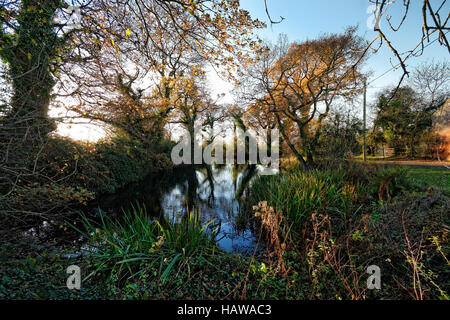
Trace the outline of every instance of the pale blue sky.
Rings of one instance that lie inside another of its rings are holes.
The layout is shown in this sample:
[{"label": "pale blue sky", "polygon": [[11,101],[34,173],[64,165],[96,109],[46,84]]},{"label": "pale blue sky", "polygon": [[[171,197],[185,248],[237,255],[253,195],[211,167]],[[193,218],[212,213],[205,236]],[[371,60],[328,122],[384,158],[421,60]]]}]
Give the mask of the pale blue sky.
[{"label": "pale blue sky", "polygon": [[[273,20],[279,20],[280,15],[286,18],[279,24],[270,25],[266,14],[263,0],[241,0],[241,7],[249,11],[252,17],[268,23],[267,29],[259,31],[259,35],[264,39],[275,42],[281,32],[287,34],[290,41],[301,41],[319,36],[325,33],[343,32],[347,26],[358,26],[359,34],[367,40],[372,40],[377,34],[367,26],[367,22],[373,15],[367,11],[372,4],[367,0],[267,0],[270,14]],[[422,1],[412,0],[408,17],[398,33],[390,32],[385,33],[400,52],[404,52],[415,47],[422,36],[421,27],[422,23],[421,6]],[[374,79],[392,67],[390,61],[393,56],[391,51],[384,45],[378,52],[370,57],[366,64],[366,70],[372,70]],[[410,71],[418,64],[431,59],[440,60],[449,59],[449,51],[436,41],[427,48],[421,57],[408,59],[407,64]],[[373,96],[380,88],[397,82],[402,73],[399,69],[389,73],[373,83],[368,90],[369,101],[373,100]],[[403,0],[397,0],[389,9],[389,14],[393,15],[392,21],[394,25],[399,22],[403,13]],[[450,1],[441,10],[442,16],[446,16],[450,9]],[[383,30],[390,30],[387,22],[382,19],[381,26]],[[433,0],[431,2],[435,7],[443,1]],[[397,61],[392,58],[392,62],[396,65]]]}]

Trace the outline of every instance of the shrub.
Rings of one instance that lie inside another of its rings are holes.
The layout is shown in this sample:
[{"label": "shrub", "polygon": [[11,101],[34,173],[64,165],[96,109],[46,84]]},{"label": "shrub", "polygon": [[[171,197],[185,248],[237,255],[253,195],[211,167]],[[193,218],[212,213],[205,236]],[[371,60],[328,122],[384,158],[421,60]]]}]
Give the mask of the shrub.
[{"label": "shrub", "polygon": [[150,174],[170,169],[172,165],[167,153],[156,153],[162,151],[167,152],[171,144],[164,141],[151,150],[144,147],[141,143],[126,137],[118,135],[109,140],[96,143],[77,142],[70,139],[57,136],[49,136],[42,145],[34,149],[33,156],[34,161],[30,162],[29,167],[22,168],[23,173],[14,178],[6,177],[5,181],[8,181],[8,188],[0,189],[0,213],[9,223],[23,225],[32,224],[43,218],[54,221],[59,220],[70,215],[79,213],[80,207],[101,194],[114,192],[132,182],[138,181]]},{"label": "shrub", "polygon": [[[40,153],[38,166],[43,169],[43,173],[67,185],[81,186],[97,194],[112,193],[118,189],[132,182],[138,181],[151,173],[169,169],[171,165],[168,155],[164,153],[157,153],[153,150],[148,150],[139,142],[119,135],[108,141],[101,141],[95,144],[73,141],[67,138],[55,137],[50,138]],[[167,146],[156,148],[166,151]]]}]

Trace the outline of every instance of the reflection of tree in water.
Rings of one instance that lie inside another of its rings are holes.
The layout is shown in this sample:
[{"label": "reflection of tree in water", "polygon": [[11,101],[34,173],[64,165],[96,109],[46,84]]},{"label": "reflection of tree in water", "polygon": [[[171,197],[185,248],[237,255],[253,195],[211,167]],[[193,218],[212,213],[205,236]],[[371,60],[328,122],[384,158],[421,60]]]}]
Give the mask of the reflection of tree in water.
[{"label": "reflection of tree in water", "polygon": [[105,197],[101,200],[100,205],[102,209],[112,211],[119,215],[122,207],[125,211],[137,203],[140,205],[144,204],[150,216],[158,218],[164,223],[166,219],[180,220],[187,216],[187,209],[191,210],[195,207],[200,214],[203,222],[208,222],[215,219],[215,223],[221,223],[221,233],[218,238],[225,236],[219,244],[226,249],[233,250],[235,246],[239,247],[235,251],[242,251],[241,247],[250,246],[253,240],[251,223],[240,212],[242,207],[240,198],[244,195],[251,179],[257,171],[255,166],[244,165],[240,166],[220,165],[211,166],[207,165],[200,166],[187,166],[173,170],[173,172],[158,176],[150,176],[143,181],[129,186],[117,194]]},{"label": "reflection of tree in water", "polygon": [[251,180],[254,176],[257,170],[257,169],[256,165],[245,165],[241,172],[241,178],[239,182],[237,190],[235,187],[235,195],[236,199],[240,199],[248,188],[249,184]]},{"label": "reflection of tree in water", "polygon": [[[177,186],[163,196],[162,205],[167,215],[171,218],[182,219],[186,214],[186,202],[190,203],[189,207],[194,206],[200,212],[202,221],[207,222],[213,220],[221,225],[221,231],[219,237],[224,237],[223,241],[218,243],[223,247],[230,250],[243,251],[245,246],[250,246],[254,239],[253,234],[253,225],[248,219],[244,219],[246,215],[241,215],[241,205],[240,197],[244,195],[250,181],[257,171],[255,166],[245,166],[216,165],[212,166],[196,166],[194,175],[191,170],[184,183]],[[236,249],[232,248],[240,247]]]},{"label": "reflection of tree in water", "polygon": [[[239,203],[241,205],[246,194],[249,188],[250,182],[257,172],[257,165],[245,165],[242,169],[239,178],[239,182],[235,184],[238,187],[235,187],[235,197]],[[255,231],[255,226],[252,218],[244,209],[240,207],[233,221],[237,230],[250,230]]]},{"label": "reflection of tree in water", "polygon": [[196,171],[194,167],[190,166],[186,171],[187,175],[187,185],[186,204],[189,211],[189,212],[193,210],[195,204],[198,196],[197,191],[199,186],[199,182],[198,180]]},{"label": "reflection of tree in water", "polygon": [[103,196],[99,201],[99,205],[104,211],[120,215],[122,210],[126,211],[137,205],[141,206],[145,206],[148,216],[158,218],[165,225],[165,221],[164,210],[161,203],[163,196],[175,187],[182,184],[189,179],[190,172],[186,170],[177,170],[173,173],[171,172],[161,175],[151,175],[140,182],[131,184],[121,190],[115,194]]},{"label": "reflection of tree in water", "polygon": [[214,178],[212,168],[209,164],[207,167],[206,165],[207,178],[207,182],[208,180],[210,190],[208,200],[208,205],[211,207],[214,203]]}]

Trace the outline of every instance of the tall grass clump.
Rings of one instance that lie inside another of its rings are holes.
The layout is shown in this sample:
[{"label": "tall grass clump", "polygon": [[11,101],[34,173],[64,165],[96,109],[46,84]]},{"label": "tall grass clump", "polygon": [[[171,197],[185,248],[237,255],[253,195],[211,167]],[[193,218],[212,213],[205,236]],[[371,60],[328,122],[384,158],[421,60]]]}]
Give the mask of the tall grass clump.
[{"label": "tall grass clump", "polygon": [[129,211],[124,211],[123,217],[112,219],[101,215],[100,223],[95,223],[83,216],[85,231],[75,228],[89,239],[89,254],[92,270],[88,277],[106,275],[107,282],[116,288],[131,280],[153,278],[152,283],[156,283],[160,286],[164,284],[175,269],[179,271],[184,267],[189,268],[188,264],[192,257],[199,258],[214,254],[218,227],[212,221],[203,225],[200,220],[200,214],[195,210],[188,212],[184,218],[179,221],[173,220],[161,223],[147,215],[145,207],[135,206]]},{"label": "tall grass clump", "polygon": [[357,209],[355,206],[361,192],[363,192],[358,184],[348,182],[345,170],[316,170],[304,171],[300,169],[293,169],[290,171],[274,176],[261,176],[253,182],[249,199],[251,204],[259,203],[261,201],[266,201],[271,206],[283,212],[287,217],[292,231],[300,232],[304,221],[310,217],[314,212],[321,212],[325,211],[338,214],[343,218],[347,218]]}]

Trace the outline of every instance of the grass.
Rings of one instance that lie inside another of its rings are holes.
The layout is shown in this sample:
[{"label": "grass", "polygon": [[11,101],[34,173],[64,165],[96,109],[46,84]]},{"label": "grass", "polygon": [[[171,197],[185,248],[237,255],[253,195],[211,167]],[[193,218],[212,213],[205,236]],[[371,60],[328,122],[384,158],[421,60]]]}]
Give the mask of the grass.
[{"label": "grass", "polygon": [[445,168],[428,167],[416,166],[408,166],[408,174],[410,178],[413,182],[426,187],[433,187],[437,189],[442,190],[446,195],[450,195],[450,170]]},{"label": "grass", "polygon": [[349,216],[356,209],[355,205],[360,193],[365,189],[360,184],[354,185],[347,182],[346,174],[344,170],[313,170],[306,172],[297,167],[288,172],[282,173],[276,176],[263,176],[253,182],[250,198],[250,203],[258,203],[262,201],[267,201],[270,205],[281,211],[287,216],[294,231],[300,232],[304,221],[310,217],[313,212],[327,211],[331,211],[345,218]]},{"label": "grass", "polygon": [[228,253],[219,249],[216,244],[218,226],[212,221],[203,224],[197,211],[188,212],[186,218],[179,221],[169,221],[164,224],[149,218],[144,207],[137,206],[129,211],[125,211],[121,222],[110,220],[103,217],[97,226],[84,217],[85,232],[79,229],[89,239],[92,253],[87,257],[89,262],[86,268],[91,272],[82,280],[103,285],[107,297],[126,299],[166,298],[175,299],[218,299],[247,297],[252,298],[265,298],[269,295],[275,297],[286,293],[286,287],[280,288],[277,280],[268,271],[264,264],[252,258]]},{"label": "grass", "polygon": [[[84,218],[85,228],[79,229],[89,241],[90,248],[95,248],[89,254],[68,260],[57,254],[35,250],[29,254],[10,244],[0,249],[0,299],[37,299],[228,299],[415,299],[422,296],[428,299],[448,299],[448,256],[450,251],[448,229],[450,197],[436,190],[449,190],[448,171],[426,167],[365,166],[356,162],[304,172],[295,166],[280,175],[260,177],[253,182],[247,201],[250,215],[256,213],[250,208],[263,201],[283,213],[277,218],[278,230],[272,230],[272,238],[280,241],[268,241],[267,252],[254,257],[249,257],[227,253],[219,249],[216,244],[217,226],[214,222],[202,223],[200,214],[194,210],[181,220],[160,222],[149,218],[144,207],[135,206],[132,210],[124,212],[122,218],[113,220],[102,215],[97,223]],[[68,291],[64,286],[67,265],[78,264],[84,273],[81,292]],[[382,290],[366,291],[367,265],[378,265],[382,271]],[[390,196],[379,199],[379,185],[385,185]],[[280,232],[280,239],[276,239],[274,232]],[[419,280],[421,287],[413,287]]]},{"label": "grass", "polygon": [[145,207],[137,206],[129,211],[125,211],[122,218],[114,220],[101,216],[101,222],[99,226],[95,225],[84,216],[83,220],[87,232],[77,229],[88,238],[92,251],[93,270],[88,277],[94,276],[99,273],[107,274],[107,281],[117,284],[126,282],[136,277],[138,278],[150,272],[157,279],[157,283],[163,285],[176,265],[184,265],[189,268],[189,260],[195,255],[199,257],[214,254],[217,231],[218,226],[213,225],[213,221],[202,225],[199,214],[195,210],[187,213],[186,217],[178,221],[169,221],[164,226],[159,222],[150,218],[147,214]]},{"label": "grass", "polygon": [[[382,156],[378,156],[368,155],[367,154],[366,159],[373,160],[387,160],[393,157]],[[360,155],[353,157],[356,159],[362,160],[364,156],[362,154]]]},{"label": "grass", "polygon": [[[289,289],[293,284],[271,272],[271,267],[254,258],[225,252],[217,247],[215,241],[217,226],[212,222],[201,224],[199,212],[193,211],[183,220],[162,223],[149,219],[143,207],[137,206],[131,210],[124,212],[123,218],[119,221],[102,216],[96,223],[84,217],[84,228],[78,228],[80,224],[73,227],[88,239],[89,253],[81,256],[68,259],[62,257],[64,253],[73,253],[73,248],[55,253],[52,247],[37,250],[33,249],[28,258],[23,259],[24,253],[19,251],[19,245],[12,242],[0,249],[0,299],[175,299],[273,299],[278,298],[293,299],[307,297],[294,290]],[[68,290],[65,286],[67,266],[74,264],[80,266],[82,273],[82,281],[81,290]]]}]

